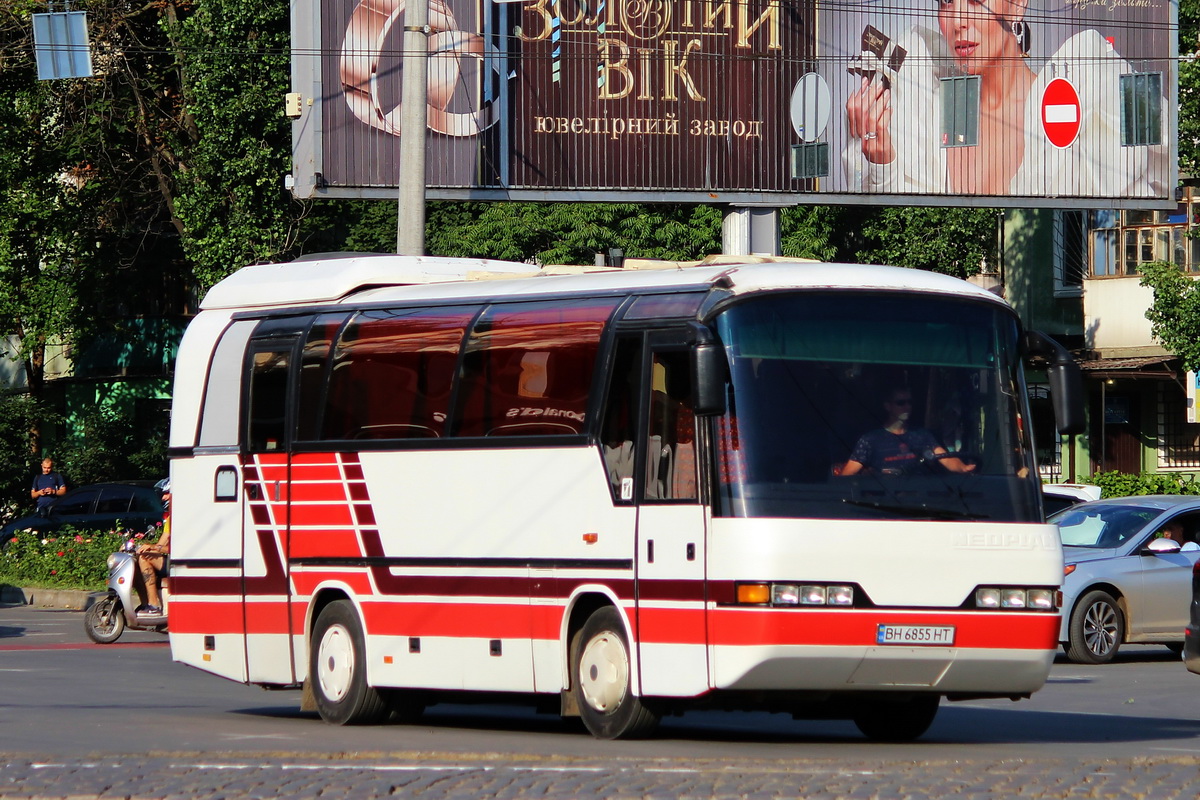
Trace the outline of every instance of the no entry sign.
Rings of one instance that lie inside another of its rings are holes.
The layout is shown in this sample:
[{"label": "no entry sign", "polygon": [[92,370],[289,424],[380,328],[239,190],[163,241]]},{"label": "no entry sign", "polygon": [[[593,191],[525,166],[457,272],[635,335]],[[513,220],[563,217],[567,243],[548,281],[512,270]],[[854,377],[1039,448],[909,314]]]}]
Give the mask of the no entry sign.
[{"label": "no entry sign", "polygon": [[1046,87],[1042,95],[1041,108],[1042,125],[1048,140],[1058,148],[1067,148],[1074,142],[1079,132],[1081,115],[1080,101],[1077,91],[1069,80],[1062,78],[1054,78]]}]

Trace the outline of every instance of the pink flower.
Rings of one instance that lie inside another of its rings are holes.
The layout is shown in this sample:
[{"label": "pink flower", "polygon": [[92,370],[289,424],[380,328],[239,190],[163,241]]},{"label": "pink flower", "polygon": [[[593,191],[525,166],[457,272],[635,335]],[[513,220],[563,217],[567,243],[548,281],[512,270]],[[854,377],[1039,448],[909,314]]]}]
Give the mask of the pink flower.
[{"label": "pink flower", "polygon": [[50,574],[53,575],[57,574],[57,570],[52,570],[51,569]]},{"label": "pink flower", "polygon": [[83,542],[84,540],[82,536],[78,534],[75,538],[76,543],[77,542]]}]

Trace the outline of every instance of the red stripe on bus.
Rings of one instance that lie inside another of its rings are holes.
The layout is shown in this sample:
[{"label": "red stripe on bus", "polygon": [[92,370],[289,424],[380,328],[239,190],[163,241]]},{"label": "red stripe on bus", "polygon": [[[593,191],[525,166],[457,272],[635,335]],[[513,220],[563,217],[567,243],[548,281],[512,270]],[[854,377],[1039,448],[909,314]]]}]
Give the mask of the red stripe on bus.
[{"label": "red stripe on bus", "polygon": [[293,476],[292,491],[292,501],[338,504],[345,506],[348,495],[346,486],[340,479],[335,482],[325,480],[319,481],[307,476],[301,477]]},{"label": "red stripe on bus", "polygon": [[201,603],[189,603],[173,597],[170,608],[170,629],[173,634],[201,634],[206,635],[245,634],[245,623],[242,603],[237,599],[226,601],[208,601]]},{"label": "red stripe on bus", "polygon": [[284,600],[273,602],[260,602],[245,604],[246,631],[249,634],[280,634],[288,632],[289,604]]},{"label": "red stripe on bus", "polygon": [[352,531],[323,530],[315,531],[300,531],[294,530],[291,539],[291,548],[290,555],[292,559],[299,559],[325,557],[362,557],[358,536]]},{"label": "red stripe on bus", "polygon": [[[290,523],[294,526],[351,529],[356,524],[350,507],[344,503],[340,505],[327,505],[311,506],[296,504],[292,505],[292,518]],[[357,546],[353,553],[357,553]]]}]

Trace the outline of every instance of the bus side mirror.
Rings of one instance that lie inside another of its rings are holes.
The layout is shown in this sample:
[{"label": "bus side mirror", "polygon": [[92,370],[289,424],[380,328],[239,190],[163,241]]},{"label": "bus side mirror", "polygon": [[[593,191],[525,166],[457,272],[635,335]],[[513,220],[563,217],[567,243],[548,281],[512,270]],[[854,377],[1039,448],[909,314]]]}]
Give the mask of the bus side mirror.
[{"label": "bus side mirror", "polygon": [[1047,335],[1037,331],[1030,331],[1025,334],[1028,354],[1046,359],[1050,362],[1047,371],[1058,433],[1065,435],[1079,434],[1085,430],[1084,403],[1084,393],[1081,369],[1067,350]]},{"label": "bus side mirror", "polygon": [[726,411],[726,383],[728,370],[724,348],[719,343],[708,328],[698,324],[693,324],[694,341],[691,347],[692,373],[694,382],[693,403],[693,411],[697,416],[720,415]]}]

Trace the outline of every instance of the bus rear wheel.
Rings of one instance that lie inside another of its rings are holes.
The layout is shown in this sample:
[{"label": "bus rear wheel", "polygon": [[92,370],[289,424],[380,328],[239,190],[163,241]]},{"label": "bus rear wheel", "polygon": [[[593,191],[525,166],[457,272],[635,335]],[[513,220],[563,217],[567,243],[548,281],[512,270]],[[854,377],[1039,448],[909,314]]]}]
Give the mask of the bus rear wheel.
[{"label": "bus rear wheel", "polygon": [[571,649],[572,687],[584,726],[596,737],[602,739],[635,738],[647,735],[657,726],[658,716],[632,693],[630,648],[621,619],[615,608],[606,606],[592,613],[573,640]]},{"label": "bus rear wheel", "polygon": [[904,742],[916,740],[930,727],[937,713],[940,699],[940,695],[923,693],[901,698],[876,697],[862,701],[854,710],[853,721],[860,731],[871,740],[889,742]]},{"label": "bus rear wheel", "polygon": [[319,613],[310,644],[309,674],[313,693],[320,716],[327,722],[340,725],[377,723],[390,711],[389,705],[383,696],[366,683],[365,639],[361,623],[352,603],[347,600],[337,600],[328,605]]}]

